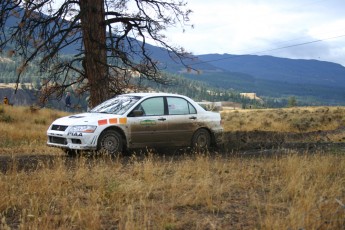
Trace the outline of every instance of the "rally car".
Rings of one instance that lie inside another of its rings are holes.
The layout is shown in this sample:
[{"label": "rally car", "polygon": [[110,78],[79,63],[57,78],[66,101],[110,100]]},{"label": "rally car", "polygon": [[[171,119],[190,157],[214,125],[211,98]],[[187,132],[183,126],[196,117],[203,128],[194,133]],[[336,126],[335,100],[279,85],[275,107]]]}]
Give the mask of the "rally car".
[{"label": "rally car", "polygon": [[153,147],[181,147],[190,146],[205,149],[222,142],[223,129],[221,125],[221,117],[219,113],[207,111],[190,98],[181,95],[164,93],[132,93],[117,96],[102,103],[88,112],[59,118],[52,123],[47,131],[48,138],[47,143],[50,146],[62,148],[69,153],[76,150],[93,150],[106,152],[113,154],[122,152],[126,149]]}]

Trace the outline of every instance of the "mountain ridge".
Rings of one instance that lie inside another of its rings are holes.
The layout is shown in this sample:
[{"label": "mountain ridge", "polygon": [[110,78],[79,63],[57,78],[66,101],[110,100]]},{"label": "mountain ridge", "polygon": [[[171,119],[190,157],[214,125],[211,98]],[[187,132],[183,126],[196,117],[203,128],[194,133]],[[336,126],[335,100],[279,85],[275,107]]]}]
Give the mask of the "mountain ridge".
[{"label": "mountain ridge", "polygon": [[[198,58],[203,61],[210,63],[213,65],[226,71],[237,72],[248,74],[257,79],[269,80],[293,83],[316,84],[332,86],[339,86],[339,83],[345,84],[345,67],[339,64],[335,63],[316,60],[296,59],[283,58],[270,56],[246,55],[235,55],[225,54],[221,55],[217,54],[207,54],[205,55],[199,55]],[[212,61],[217,60],[219,61]]]},{"label": "mountain ridge", "polygon": [[[272,56],[217,54],[205,54],[196,56],[198,59],[194,61],[200,67],[200,72],[199,77],[194,76],[191,74],[184,74],[185,77],[194,79],[198,78],[206,82],[212,86],[218,86],[224,88],[232,88],[244,92],[255,92],[260,96],[266,97],[285,98],[293,96],[297,96],[301,101],[308,101],[308,104],[345,105],[345,67],[337,63],[315,60],[297,59],[281,58]],[[203,68],[203,64],[213,65],[214,69],[210,71],[208,67]]]}]

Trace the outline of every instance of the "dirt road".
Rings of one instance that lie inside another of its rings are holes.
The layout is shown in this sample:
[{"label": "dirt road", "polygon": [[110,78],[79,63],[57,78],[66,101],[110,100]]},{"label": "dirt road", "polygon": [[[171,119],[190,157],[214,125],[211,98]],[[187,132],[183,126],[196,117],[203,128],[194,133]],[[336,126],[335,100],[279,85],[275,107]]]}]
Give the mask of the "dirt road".
[{"label": "dirt road", "polygon": [[[68,169],[73,169],[80,159],[86,160],[89,165],[91,166],[101,159],[104,159],[111,164],[119,163],[126,164],[132,160],[134,155],[136,161],[144,160],[148,154],[154,154],[155,160],[174,161],[178,161],[182,160],[186,157],[192,157],[198,154],[186,149],[180,150],[164,150],[147,152],[147,150],[135,151],[119,156],[109,156],[89,154],[78,155],[73,157],[61,153],[61,155],[43,155],[38,153],[36,154],[20,154],[16,156],[0,156],[0,172],[5,173],[13,170],[18,171],[34,171],[39,170],[42,168],[51,168],[62,162]],[[251,143],[246,146],[242,145],[239,149],[229,149],[229,146],[225,146],[225,148],[220,150],[207,152],[206,154],[211,157],[233,158],[254,157],[273,157],[280,156],[292,153],[299,153],[303,154],[307,152],[309,154],[322,151],[324,152],[331,151],[341,151],[345,150],[345,143],[285,143],[278,146],[271,143],[261,144],[255,144]]]}]

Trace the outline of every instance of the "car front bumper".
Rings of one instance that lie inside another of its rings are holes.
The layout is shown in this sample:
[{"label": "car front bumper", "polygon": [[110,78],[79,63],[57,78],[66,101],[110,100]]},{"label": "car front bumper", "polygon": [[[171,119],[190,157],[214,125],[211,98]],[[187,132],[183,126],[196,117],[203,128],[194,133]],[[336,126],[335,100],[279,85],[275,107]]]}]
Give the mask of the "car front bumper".
[{"label": "car front bumper", "polygon": [[53,132],[47,132],[48,140],[47,139],[47,144],[48,146],[61,148],[79,150],[96,150],[97,148],[97,140],[98,136],[93,134],[88,133],[84,133],[80,134],[83,136],[75,136],[67,135],[64,133],[55,132],[51,131]]}]

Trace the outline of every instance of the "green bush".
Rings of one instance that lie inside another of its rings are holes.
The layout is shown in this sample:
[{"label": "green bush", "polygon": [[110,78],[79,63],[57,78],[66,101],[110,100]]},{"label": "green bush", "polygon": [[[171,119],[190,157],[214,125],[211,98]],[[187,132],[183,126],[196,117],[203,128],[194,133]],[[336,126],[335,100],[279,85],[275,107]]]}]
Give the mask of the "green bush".
[{"label": "green bush", "polygon": [[42,125],[46,125],[47,123],[45,119],[35,119],[34,122],[35,124]]},{"label": "green bush", "polygon": [[14,121],[14,119],[9,115],[3,114],[5,113],[0,113],[0,122],[10,123]]}]

